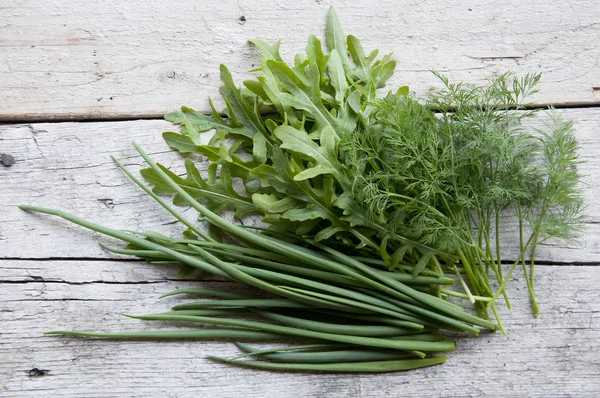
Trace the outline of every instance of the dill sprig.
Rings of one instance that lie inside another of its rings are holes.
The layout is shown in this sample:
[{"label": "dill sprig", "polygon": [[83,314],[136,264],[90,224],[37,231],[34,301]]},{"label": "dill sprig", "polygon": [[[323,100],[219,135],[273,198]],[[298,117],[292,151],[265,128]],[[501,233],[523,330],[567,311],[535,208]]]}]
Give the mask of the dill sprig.
[{"label": "dill sprig", "polygon": [[[422,103],[402,89],[372,103],[374,109],[365,127],[343,137],[341,145],[344,155],[344,162],[353,177],[351,188],[352,194],[364,209],[364,214],[374,223],[385,225],[390,234],[400,235],[436,249],[457,254],[475,295],[493,299],[476,303],[480,314],[487,316],[488,307],[495,313],[494,301],[501,293],[510,307],[504,288],[517,263],[522,263],[536,316],[538,311],[534,295],[534,270],[536,247],[551,237],[570,241],[576,238],[582,226],[582,199],[579,187],[577,144],[571,123],[562,121],[558,114],[551,111],[551,122],[542,129],[525,128],[524,121],[536,114],[537,110],[528,108],[527,97],[536,92],[540,74],[528,75],[518,78],[511,74],[504,74],[491,79],[483,86],[449,82],[447,78],[437,74],[443,84],[443,88],[431,91],[427,102]],[[502,272],[500,221],[504,212],[516,213],[520,232],[521,253],[505,279]],[[436,267],[435,254],[420,253],[420,262],[426,266]],[[496,275],[500,288],[493,292],[489,278],[489,274]],[[450,261],[445,266],[454,267],[456,262]],[[525,226],[531,235],[524,237]]]}]

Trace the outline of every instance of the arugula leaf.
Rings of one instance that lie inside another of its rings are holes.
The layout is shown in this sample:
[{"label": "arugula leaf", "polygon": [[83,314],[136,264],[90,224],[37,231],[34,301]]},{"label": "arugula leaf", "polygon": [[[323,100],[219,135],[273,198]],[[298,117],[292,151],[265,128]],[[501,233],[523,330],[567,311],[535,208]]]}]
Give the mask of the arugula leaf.
[{"label": "arugula leaf", "polygon": [[305,50],[307,55],[307,59],[309,63],[313,63],[317,65],[319,69],[321,77],[324,75],[329,56],[323,53],[322,45],[320,40],[314,35],[310,35],[308,39],[308,43]]},{"label": "arugula leaf", "polygon": [[364,82],[368,82],[370,78],[371,74],[371,67],[370,69],[371,60],[366,57],[363,49],[359,39],[352,35],[348,35],[347,40],[347,44],[348,50],[356,67],[355,70],[356,75]]},{"label": "arugula leaf", "polygon": [[306,156],[315,162],[314,166],[304,170],[294,176],[294,180],[298,181],[315,177],[322,174],[332,174],[337,177],[341,176],[339,171],[341,167],[337,159],[337,144],[338,140],[332,128],[326,127],[321,130],[321,147],[309,138],[307,134],[290,126],[280,126],[275,131],[275,136],[282,141],[281,147]]},{"label": "arugula leaf", "polygon": [[[220,89],[226,108],[222,113],[216,111],[211,101],[211,115],[203,115],[189,108],[167,115],[167,119],[182,126],[181,134],[165,133],[164,138],[170,146],[184,154],[200,154],[209,160],[207,181],[211,187],[213,201],[218,202],[214,196],[216,191],[233,199],[251,201],[254,209],[262,213],[266,222],[305,236],[318,235],[318,240],[339,239],[345,242],[357,242],[372,247],[379,247],[379,243],[374,243],[369,239],[382,239],[365,225],[358,205],[354,202],[351,207],[340,206],[339,198],[348,188],[348,171],[341,161],[343,156],[338,149],[341,140],[354,134],[358,123],[364,127],[373,108],[371,102],[375,97],[376,87],[384,83],[394,63],[387,58],[376,60],[377,50],[366,56],[359,40],[352,36],[345,37],[333,8],[328,15],[325,42],[328,51],[324,50],[320,40],[310,35],[304,53],[296,55],[292,66],[283,61],[279,52],[280,42],[270,45],[257,39],[249,42],[261,51],[260,74],[254,79],[243,81],[243,90],[236,87],[230,72],[223,64],[220,69],[223,85]],[[228,174],[239,178],[249,197],[239,198],[231,189]],[[215,129],[209,145],[200,145],[199,133]]]},{"label": "arugula leaf", "polygon": [[311,79],[308,81],[304,81],[286,64],[282,62],[271,61],[267,61],[267,66],[280,85],[287,92],[280,92],[278,98],[284,103],[290,107],[305,111],[321,126],[329,126],[333,128],[336,126],[336,121],[322,103],[319,85],[319,73],[317,64],[310,64],[309,67],[310,72],[307,76]]},{"label": "arugula leaf", "polygon": [[327,219],[331,216],[328,212],[321,208],[314,205],[308,205],[303,208],[293,208],[284,212],[282,215],[282,218],[287,219],[291,221],[302,221],[313,220],[318,218],[323,219]]},{"label": "arugula leaf", "polygon": [[[208,202],[208,207],[213,211],[217,213],[227,209],[234,210],[234,216],[239,219],[256,212],[256,208],[253,204],[250,198],[240,195],[233,187],[233,182],[228,167],[222,167],[219,181],[211,184],[203,179],[198,170],[190,159],[185,159],[185,165],[187,173],[186,178],[182,178],[172,172],[160,164],[159,166],[162,170],[188,193],[197,200]],[[160,195],[176,193],[174,189],[169,186],[151,169],[142,169],[141,173],[145,180],[154,185],[153,192]],[[174,204],[185,206],[187,202],[176,195],[173,201]]]},{"label": "arugula leaf", "polygon": [[330,78],[331,83],[335,90],[335,98],[339,106],[344,107],[344,102],[349,86],[346,78],[345,71],[342,64],[341,58],[337,50],[333,50],[330,54],[328,65],[328,70]]},{"label": "arugula leaf", "polygon": [[346,40],[336,13],[332,6],[328,12],[326,28],[326,44],[329,51],[337,50],[342,63],[348,71],[351,68],[347,53]]}]

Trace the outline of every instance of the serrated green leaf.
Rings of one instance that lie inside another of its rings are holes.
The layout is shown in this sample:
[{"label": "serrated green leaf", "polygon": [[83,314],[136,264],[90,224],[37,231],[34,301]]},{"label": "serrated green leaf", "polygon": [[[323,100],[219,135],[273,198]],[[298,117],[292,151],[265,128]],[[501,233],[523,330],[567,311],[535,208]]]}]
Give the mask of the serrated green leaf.
[{"label": "serrated green leaf", "polygon": [[[366,122],[365,117],[363,113],[363,109],[361,105],[361,97],[362,95],[360,91],[356,90],[351,92],[347,99],[347,103],[349,107],[356,117],[361,123],[364,126],[366,126]],[[352,130],[344,130],[347,131],[354,131]]]},{"label": "serrated green leaf", "polygon": [[[208,184],[201,176],[191,159],[185,159],[185,165],[187,172],[186,178],[180,177],[160,164],[158,165],[167,175],[196,200],[206,201],[210,209],[217,213],[227,209],[234,210],[234,215],[237,219],[243,217],[256,211],[255,207],[252,203],[250,198],[244,197],[234,190],[230,172],[227,166],[222,166],[220,180],[212,184]],[[174,194],[175,190],[164,182],[153,169],[143,169],[141,172],[142,176],[146,181],[154,186],[153,191],[157,194]],[[177,195],[173,199],[173,204],[186,206],[188,203]]]},{"label": "serrated green leaf", "polygon": [[262,51],[262,57],[273,60],[278,61],[282,61],[279,51],[281,40],[276,41],[274,45],[271,46],[267,43],[261,40],[252,39],[248,42],[254,45]]},{"label": "serrated green leaf", "polygon": [[375,87],[380,88],[384,87],[388,79],[393,75],[396,65],[396,61],[391,60],[391,54],[388,54],[380,60],[376,61],[373,65],[371,69],[371,78]]},{"label": "serrated green leaf", "polygon": [[370,63],[369,59],[365,56],[364,51],[360,42],[358,38],[352,35],[348,35],[347,42],[348,50],[356,67],[354,71],[356,74],[363,82],[367,83],[367,79],[370,78]]},{"label": "serrated green leaf", "polygon": [[265,119],[265,124],[268,130],[271,134],[273,134],[275,130],[279,125],[274,121],[271,119],[267,119],[266,121]]},{"label": "serrated green leaf", "polygon": [[208,100],[211,111],[211,115],[216,122],[220,124],[224,125],[226,124],[225,120],[224,120],[216,109],[212,100],[210,96],[208,99]]},{"label": "serrated green leaf", "polygon": [[292,108],[300,109],[305,111],[320,125],[334,127],[336,122],[322,103],[320,96],[320,92],[319,82],[320,76],[317,64],[309,64],[310,71],[309,77],[314,80],[309,84],[305,82],[290,68],[284,62],[267,61],[267,67],[276,79],[278,83],[287,93],[281,92],[278,95],[278,99],[284,104]]},{"label": "serrated green leaf", "polygon": [[195,144],[200,144],[200,137],[198,129],[193,125],[192,124],[190,120],[186,115],[185,112],[183,116],[184,122],[183,121],[185,132],[190,137],[191,141]]},{"label": "serrated green leaf", "polygon": [[300,202],[290,197],[284,197],[276,202],[271,206],[270,211],[276,213],[281,213],[286,211],[296,206],[296,205]]},{"label": "serrated green leaf", "polygon": [[323,128],[321,132],[321,147],[312,141],[305,132],[296,129],[290,126],[280,126],[275,130],[275,135],[282,143],[280,148],[287,149],[312,159],[315,163],[314,167],[303,170],[294,176],[294,181],[302,180],[324,174],[328,174],[339,175],[338,169],[339,165],[337,158],[337,137],[332,129],[328,127]]},{"label": "serrated green leaf", "polygon": [[220,73],[223,84],[220,89],[220,91],[223,97],[231,107],[231,113],[235,114],[238,120],[238,122],[251,132],[253,138],[255,134],[267,134],[266,130],[261,120],[260,115],[256,114],[253,106],[244,99],[239,89],[235,86],[231,74],[225,65],[220,65]]},{"label": "serrated green leaf", "polygon": [[[215,129],[218,135],[220,133],[225,135],[223,136],[238,136],[252,138],[254,133],[242,126],[237,125],[230,119],[227,124],[218,114],[208,116],[187,107],[182,107],[182,111],[172,112],[165,115],[165,119],[175,124],[181,125],[185,127],[186,123],[198,132],[205,132]],[[183,133],[187,132],[188,128],[184,128],[182,132]]]},{"label": "serrated green leaf", "polygon": [[349,192],[345,192],[336,198],[333,204],[337,207],[343,210],[343,217],[340,218],[347,222],[352,226],[360,226],[365,225],[366,221],[363,215],[357,207]]},{"label": "serrated green leaf", "polygon": [[184,167],[185,165],[187,175],[187,179],[193,181],[197,187],[202,188],[207,188],[209,185],[202,177],[199,171],[195,166],[191,159],[187,158],[184,162]]},{"label": "serrated green leaf", "polygon": [[308,42],[306,48],[306,52],[309,63],[315,63],[319,68],[321,76],[325,73],[326,66],[328,61],[328,56],[323,53],[322,46],[320,41],[315,35],[309,35]]},{"label": "serrated green leaf", "polygon": [[372,63],[373,61],[377,56],[379,52],[379,50],[377,49],[375,49],[366,57],[369,63]]},{"label": "serrated green leaf", "polygon": [[282,213],[295,207],[299,202],[293,198],[287,197],[281,198],[280,196],[273,194],[252,194],[252,200],[256,207],[260,209],[264,214],[271,213]]},{"label": "serrated green leaf", "polygon": [[177,136],[177,140],[173,145],[179,145],[182,149],[189,150],[194,149],[191,152],[199,154],[204,156],[212,162],[208,167],[209,175],[212,175],[213,181],[216,177],[216,169],[218,164],[226,164],[234,177],[239,177],[243,179],[246,179],[250,170],[254,168],[259,163],[255,160],[245,161],[239,157],[229,153],[236,147],[232,146],[228,148],[226,144],[221,143],[220,147],[215,147],[208,145],[197,145],[192,147],[193,143],[185,140],[185,136],[182,138]]},{"label": "serrated green leaf", "polygon": [[402,86],[397,89],[396,94],[399,95],[408,96],[410,91],[408,86]]},{"label": "serrated green leaf", "polygon": [[288,231],[296,231],[296,223],[286,219],[283,219],[281,213],[267,213],[262,219],[263,222],[273,225]]},{"label": "serrated green leaf", "polygon": [[294,58],[294,69],[297,73],[303,70],[304,67],[308,65],[309,62],[305,55],[298,53],[297,53]]},{"label": "serrated green leaf", "polygon": [[322,185],[319,196],[324,204],[327,208],[331,207],[336,198],[336,181],[332,176],[326,175],[322,179]]},{"label": "serrated green leaf", "polygon": [[214,184],[216,180],[218,168],[219,167],[218,163],[211,163],[207,168],[208,177],[208,181],[206,181],[210,184]]},{"label": "serrated green leaf", "polygon": [[289,183],[279,170],[270,165],[262,164],[251,170],[250,173],[251,176],[257,178],[260,182],[263,188],[271,187],[278,191],[278,192],[285,193],[289,185]]},{"label": "serrated green leaf", "polygon": [[225,140],[222,140],[218,148],[218,153],[219,157],[229,163],[233,162],[233,160],[231,156],[230,155],[230,149],[224,141]]},{"label": "serrated green leaf", "polygon": [[165,132],[161,135],[169,147],[178,151],[183,154],[190,153],[197,153],[197,147],[188,136],[179,133],[171,132]]},{"label": "serrated green leaf", "polygon": [[256,95],[265,101],[269,99],[269,98],[259,80],[245,80],[243,83],[244,85],[248,90]]},{"label": "serrated green leaf", "polygon": [[[290,125],[300,128],[299,125],[299,121],[295,111],[286,101],[285,103],[281,97],[282,91],[271,71],[266,66],[262,69],[266,76],[260,76],[257,78],[270,101],[277,110],[279,114],[285,117]],[[267,61],[264,60],[265,66]]]},{"label": "serrated green leaf", "polygon": [[324,174],[330,174],[336,171],[334,169],[322,166],[315,166],[304,170],[295,175],[294,179],[298,181],[310,179],[318,176]]}]

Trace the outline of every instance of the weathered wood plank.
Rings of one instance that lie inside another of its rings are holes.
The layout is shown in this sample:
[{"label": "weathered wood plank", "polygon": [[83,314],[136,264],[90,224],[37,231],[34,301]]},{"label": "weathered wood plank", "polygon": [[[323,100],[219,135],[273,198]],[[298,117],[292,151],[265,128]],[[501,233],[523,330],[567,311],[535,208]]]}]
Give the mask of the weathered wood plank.
[{"label": "weathered wood plank", "polygon": [[[167,166],[182,171],[182,159],[165,145],[159,133],[172,127],[168,122],[151,120],[103,123],[67,123],[0,126],[1,151],[13,155],[17,162],[11,167],[0,167],[0,258],[110,258],[97,244],[97,236],[58,219],[28,214],[16,208],[17,204],[31,204],[64,209],[88,219],[116,228],[142,230],[151,228],[167,234],[179,235],[180,226],[172,224],[172,217],[124,176],[111,161],[109,155],[113,154],[124,161],[135,173],[141,166],[141,159],[130,144],[132,140],[140,142],[153,157]],[[600,123],[600,108],[563,110],[564,117],[574,121],[581,147],[581,157],[588,162],[580,166],[584,177],[585,198],[589,220],[582,244],[570,246],[560,242],[549,242],[538,250],[538,259],[548,261],[590,263],[600,261],[600,173],[600,159],[597,155],[600,150],[600,137],[597,133],[597,127]],[[514,226],[505,226],[504,234],[507,246],[507,260],[516,254],[516,234]],[[193,211],[185,211],[189,216],[193,218]]]},{"label": "weathered wood plank", "polygon": [[383,52],[394,52],[399,71],[390,83],[394,86],[408,84],[421,95],[436,81],[429,70],[444,71],[457,80],[479,81],[486,75],[507,71],[544,73],[540,94],[534,98],[537,103],[572,104],[600,103],[600,24],[597,18],[600,8],[598,1],[563,2],[500,0],[466,3],[455,0],[432,4],[387,0],[379,2],[346,3],[341,1],[283,0],[274,4],[254,0],[241,3],[233,0],[207,1],[150,2],[135,0],[127,2],[72,0],[66,3],[59,1],[34,2],[20,1],[4,2],[0,8],[2,19],[0,26],[0,120],[110,118],[158,116],[183,104],[207,111],[207,95],[218,97],[218,64],[226,63],[239,83],[256,64],[255,51],[246,44],[250,37],[272,42],[283,38],[283,53],[287,59],[304,49],[307,36],[314,32],[322,37],[327,9],[332,5],[336,6],[345,31],[361,38],[367,51],[378,47]]},{"label": "weathered wood plank", "polygon": [[[538,270],[538,300],[541,311],[539,319],[532,318],[524,281],[519,275],[509,287],[514,311],[501,310],[509,334],[507,338],[498,333],[461,339],[445,365],[410,372],[381,375],[327,375],[261,372],[223,366],[204,359],[207,354],[234,356],[237,351],[230,343],[198,341],[156,343],[147,341],[112,341],[42,336],[44,330],[66,328],[118,331],[175,327],[160,323],[146,323],[117,316],[121,312],[140,313],[166,309],[179,301],[173,297],[158,301],[156,296],[175,288],[189,286],[188,282],[163,280],[176,274],[159,267],[116,261],[30,261],[0,260],[1,339],[0,350],[0,390],[5,397],[42,397],[58,395],[69,397],[88,397],[159,396],[184,397],[197,395],[227,397],[301,396],[310,397],[410,396],[419,397],[444,396],[463,396],[594,397],[599,389],[600,362],[597,353],[600,336],[600,268],[591,266],[540,266]],[[45,376],[29,376],[33,368],[49,371]]]}]

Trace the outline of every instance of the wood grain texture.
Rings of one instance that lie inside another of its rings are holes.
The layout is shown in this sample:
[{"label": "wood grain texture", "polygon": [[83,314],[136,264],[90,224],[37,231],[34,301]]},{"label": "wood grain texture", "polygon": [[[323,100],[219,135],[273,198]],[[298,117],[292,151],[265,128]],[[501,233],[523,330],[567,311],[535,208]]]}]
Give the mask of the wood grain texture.
[{"label": "wood grain texture", "polygon": [[457,0],[431,3],[408,1],[347,2],[334,0],[281,0],[274,4],[255,0],[242,2],[232,0],[208,1],[131,1],[101,0],[92,2],[80,0],[40,2],[17,0],[0,4],[0,120],[10,120],[157,117],[184,104],[202,110],[207,110],[207,96],[216,97],[219,84],[218,65],[223,62],[230,67],[237,82],[241,82],[258,61],[255,52],[246,42],[252,37],[270,42],[283,38],[282,54],[290,61],[294,53],[303,51],[308,34],[323,35],[327,10],[332,4],[336,7],[345,31],[362,39],[367,50],[378,48],[383,52],[394,52],[399,71],[390,82],[391,87],[407,84],[420,95],[437,81],[429,70],[443,71],[455,80],[480,81],[487,75],[508,71],[520,73],[543,72],[544,78],[534,102],[558,104],[600,104],[600,23],[598,19],[600,4],[594,0],[566,2],[499,0],[464,3]]},{"label": "wood grain texture", "polygon": [[[130,181],[111,161],[110,153],[120,159],[136,173],[143,163],[130,143],[137,140],[158,161],[178,172],[183,172],[181,157],[169,149],[162,140],[160,133],[172,127],[168,122],[146,121],[12,125],[0,126],[0,137],[3,151],[12,155],[17,162],[11,167],[0,167],[0,222],[0,258],[112,258],[97,245],[99,236],[56,218],[26,213],[17,208],[17,204],[29,204],[66,210],[79,216],[114,228],[139,230],[152,229],[176,236],[182,231],[170,215]],[[561,110],[566,119],[573,120],[581,146],[581,156],[586,162],[581,166],[588,220],[582,243],[572,246],[558,241],[548,241],[539,248],[537,257],[540,261],[593,263],[600,261],[600,158],[596,155],[600,149],[600,136],[597,129],[600,124],[600,108]],[[508,217],[504,222],[503,231],[506,259],[515,258],[518,248],[516,226]],[[180,208],[187,217],[194,218],[195,211]],[[541,117],[536,125],[544,123]],[[200,164],[199,169],[207,166]]]},{"label": "wood grain texture", "polygon": [[[164,310],[184,299],[173,297],[158,301],[157,295],[193,284],[177,279],[174,270],[136,262],[110,261],[36,261],[0,260],[1,341],[0,350],[0,397],[46,397],[51,396],[78,397],[189,397],[193,396],[244,397],[382,397],[391,396],[432,397],[481,396],[507,397],[596,397],[599,389],[600,360],[597,349],[600,336],[600,267],[586,266],[540,266],[538,270],[538,301],[542,312],[537,320],[532,317],[524,281],[519,277],[508,287],[514,311],[502,310],[502,317],[508,328],[508,338],[498,333],[483,335],[479,338],[464,336],[458,339],[457,347],[444,365],[410,372],[376,375],[275,373],[233,368],[210,362],[203,357],[208,354],[234,356],[237,350],[229,342],[179,341],[157,343],[148,341],[114,341],[42,336],[44,330],[60,328],[109,331],[178,328],[169,324],[137,321],[118,316],[122,312],[139,313]],[[225,287],[224,282],[204,282],[205,287]],[[35,368],[48,372],[42,376],[31,376],[30,371]]]},{"label": "wood grain texture", "polygon": [[[116,168],[108,155],[115,155],[136,173],[144,164],[130,143],[139,141],[153,158],[182,174],[182,158],[168,149],[159,134],[173,127],[160,119],[96,123],[33,123],[40,120],[156,118],[184,104],[205,111],[209,94],[220,108],[218,64],[227,63],[239,85],[257,63],[256,51],[246,43],[250,37],[272,42],[283,38],[282,53],[287,60],[302,50],[310,33],[323,37],[327,9],[334,4],[346,33],[360,37],[366,50],[393,51],[399,67],[389,86],[408,85],[420,96],[436,82],[430,70],[442,71],[453,79],[480,83],[488,74],[542,72],[544,76],[534,103],[577,106],[600,105],[600,3],[593,0],[574,2],[523,1],[427,2],[381,0],[349,3],[340,0],[220,1],[53,1],[9,0],[0,3],[0,121],[25,121],[31,124],[0,125],[0,154],[10,154],[16,162],[10,167],[0,166],[0,397],[330,397],[482,397],[597,397],[600,390],[600,303],[600,157],[600,107],[563,110],[565,117],[574,121],[582,149],[585,200],[589,217],[582,244],[576,247],[550,241],[538,250],[541,263],[562,262],[570,266],[538,265],[535,282],[541,317],[533,319],[525,283],[518,271],[507,288],[514,308],[500,313],[510,335],[487,334],[477,338],[462,335],[445,365],[403,373],[376,375],[274,373],[229,367],[206,360],[205,355],[235,356],[238,352],[230,342],[200,341],[114,341],[45,336],[41,333],[52,328],[108,331],[182,328],[186,326],[136,321],[117,314],[162,311],[186,298],[171,297],[158,301],[158,295],[177,288],[200,286],[226,289],[239,288],[233,283],[214,279],[199,283],[177,276],[175,269],[128,260],[104,252],[97,243],[102,237],[55,218],[24,213],[15,206],[22,203],[63,209],[117,229],[154,229],[175,236],[181,231],[170,215],[138,189]],[[508,219],[503,222],[507,257],[515,256],[515,230]],[[196,215],[182,207],[183,214],[192,220]]]}]

